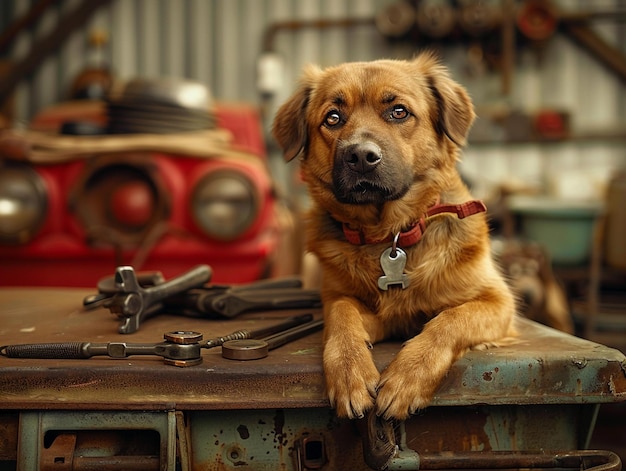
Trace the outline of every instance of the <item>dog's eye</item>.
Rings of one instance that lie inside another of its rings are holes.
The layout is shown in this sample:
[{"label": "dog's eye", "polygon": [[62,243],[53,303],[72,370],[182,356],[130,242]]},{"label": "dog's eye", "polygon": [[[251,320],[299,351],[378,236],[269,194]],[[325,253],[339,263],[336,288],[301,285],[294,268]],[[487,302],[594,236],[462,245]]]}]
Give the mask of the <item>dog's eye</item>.
[{"label": "dog's eye", "polygon": [[390,114],[390,118],[394,120],[402,120],[408,117],[409,113],[407,109],[403,106],[396,106],[391,110]]},{"label": "dog's eye", "polygon": [[341,118],[340,114],[336,111],[330,111],[326,116],[324,120],[324,123],[326,126],[333,127],[341,123]]}]

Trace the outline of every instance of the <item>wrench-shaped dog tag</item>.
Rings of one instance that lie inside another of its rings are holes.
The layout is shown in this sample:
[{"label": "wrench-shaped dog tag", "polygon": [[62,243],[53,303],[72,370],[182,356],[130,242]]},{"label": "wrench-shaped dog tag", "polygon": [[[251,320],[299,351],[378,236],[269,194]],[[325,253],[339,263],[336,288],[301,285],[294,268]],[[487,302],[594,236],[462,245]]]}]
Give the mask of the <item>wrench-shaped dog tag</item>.
[{"label": "wrench-shaped dog tag", "polygon": [[393,256],[394,247],[389,247],[381,254],[380,263],[384,273],[384,275],[379,277],[378,282],[379,289],[387,290],[390,285],[400,285],[404,290],[408,285],[408,276],[404,273],[403,273],[407,258],[406,253],[401,249],[397,247],[395,249],[395,256]]}]

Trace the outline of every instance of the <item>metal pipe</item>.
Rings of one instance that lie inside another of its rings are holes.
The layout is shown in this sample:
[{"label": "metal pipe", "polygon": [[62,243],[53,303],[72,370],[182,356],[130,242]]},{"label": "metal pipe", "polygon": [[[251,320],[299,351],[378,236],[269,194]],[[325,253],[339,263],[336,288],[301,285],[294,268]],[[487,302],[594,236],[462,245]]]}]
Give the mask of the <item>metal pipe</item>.
[{"label": "metal pipe", "polygon": [[269,52],[274,51],[274,42],[275,36],[282,30],[295,31],[307,28],[316,29],[325,29],[333,27],[346,28],[358,26],[373,26],[376,20],[372,17],[364,18],[348,18],[326,19],[321,19],[275,22],[267,28],[263,36],[263,52]]},{"label": "metal pipe", "polygon": [[588,471],[621,471],[621,461],[618,455],[610,451],[596,450],[579,450],[561,453],[555,452],[515,452],[501,451],[431,454],[427,453],[419,454],[412,450],[398,451],[388,464],[388,470],[432,470],[455,469],[508,469],[531,468],[551,469],[555,468],[574,469],[584,469]]}]

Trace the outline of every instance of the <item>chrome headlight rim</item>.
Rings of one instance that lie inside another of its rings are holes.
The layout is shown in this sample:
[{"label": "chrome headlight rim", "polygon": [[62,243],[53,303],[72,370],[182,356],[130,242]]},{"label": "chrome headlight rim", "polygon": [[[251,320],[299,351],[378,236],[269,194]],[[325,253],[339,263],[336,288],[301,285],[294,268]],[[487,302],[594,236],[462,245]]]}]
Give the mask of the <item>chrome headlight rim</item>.
[{"label": "chrome headlight rim", "polygon": [[33,240],[40,231],[46,219],[49,204],[47,190],[44,179],[30,166],[18,163],[0,163],[0,243],[10,245],[21,245],[26,244]]},{"label": "chrome headlight rim", "polygon": [[[258,219],[262,207],[261,197],[253,179],[242,170],[234,168],[219,168],[210,170],[196,181],[193,187],[189,202],[189,212],[196,228],[200,233],[209,238],[221,242],[231,242],[245,237],[254,226]],[[215,188],[220,180],[222,184],[227,183],[238,185],[238,189],[231,189],[231,195],[220,194],[219,190]],[[233,221],[226,228],[224,224],[225,211],[234,216]],[[217,213],[221,212],[222,220],[218,217],[212,219],[206,215],[212,211]],[[238,191],[239,195],[232,195]],[[212,208],[208,208],[209,204]]]}]

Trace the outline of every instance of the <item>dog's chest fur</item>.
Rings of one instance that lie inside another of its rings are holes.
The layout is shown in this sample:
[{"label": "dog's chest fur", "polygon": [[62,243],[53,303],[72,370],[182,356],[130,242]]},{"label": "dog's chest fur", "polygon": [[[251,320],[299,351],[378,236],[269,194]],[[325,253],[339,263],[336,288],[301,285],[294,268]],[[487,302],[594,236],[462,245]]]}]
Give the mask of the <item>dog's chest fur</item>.
[{"label": "dog's chest fur", "polygon": [[348,242],[336,243],[345,239],[339,225],[325,211],[313,209],[311,216],[313,224],[309,224],[309,237],[315,240],[315,252],[322,264],[324,287],[338,293],[350,293],[385,322],[405,324],[407,317],[432,317],[442,310],[457,303],[468,295],[468,286],[460,290],[455,288],[455,278],[463,275],[459,270],[464,270],[481,263],[484,254],[472,240],[475,232],[480,232],[485,219],[479,216],[474,220],[460,220],[445,216],[432,223],[425,232],[423,238],[415,245],[403,248],[407,256],[407,262],[404,271],[408,276],[408,286],[404,289],[399,286],[391,286],[387,291],[379,288],[377,279],[384,274],[380,259],[382,254],[391,244],[354,245]]}]

